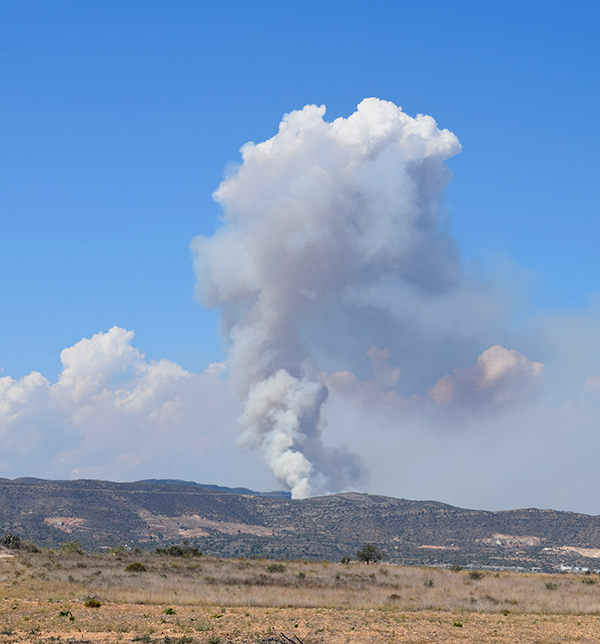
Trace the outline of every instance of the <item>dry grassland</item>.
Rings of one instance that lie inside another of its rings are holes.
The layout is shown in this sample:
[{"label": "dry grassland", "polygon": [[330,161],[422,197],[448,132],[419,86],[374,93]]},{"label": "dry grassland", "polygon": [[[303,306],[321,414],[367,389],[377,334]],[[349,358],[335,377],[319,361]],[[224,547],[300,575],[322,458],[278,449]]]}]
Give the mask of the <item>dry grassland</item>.
[{"label": "dry grassland", "polygon": [[[96,644],[123,642],[146,642],[150,644],[216,644],[275,641],[283,632],[288,638],[299,637],[305,644],[362,642],[367,643],[483,642],[530,643],[596,642],[600,640],[600,585],[595,576],[485,573],[479,579],[472,571],[408,568],[393,565],[337,564],[307,561],[223,560],[207,557],[186,558],[141,554],[70,555],[53,553],[21,554],[0,560],[0,642],[63,643],[88,642]],[[84,605],[90,597],[102,605],[95,608]],[[146,571],[129,572],[125,569],[133,563]]]}]

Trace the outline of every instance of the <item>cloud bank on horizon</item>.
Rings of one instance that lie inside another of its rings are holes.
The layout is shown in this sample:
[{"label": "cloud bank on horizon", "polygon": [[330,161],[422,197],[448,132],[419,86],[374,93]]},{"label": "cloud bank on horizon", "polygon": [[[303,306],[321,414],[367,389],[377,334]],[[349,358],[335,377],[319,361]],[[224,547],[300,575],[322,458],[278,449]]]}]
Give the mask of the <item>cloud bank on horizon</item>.
[{"label": "cloud bank on horizon", "polygon": [[132,343],[134,332],[114,326],[61,351],[62,370],[57,381],[51,384],[41,373],[33,372],[17,380],[7,377],[0,378],[0,467],[3,474],[77,478],[82,477],[124,479],[143,462],[159,470],[162,461],[181,458],[181,446],[197,456],[208,448],[217,447],[236,418],[227,419],[228,391],[220,382],[226,366],[221,363],[212,364],[201,374],[191,374],[169,360],[149,361]]},{"label": "cloud bank on horizon", "polygon": [[[228,343],[228,360],[195,375],[167,360],[150,361],[132,344],[134,332],[115,327],[62,350],[63,371],[53,384],[36,371],[20,379],[0,378],[0,465],[7,476],[36,472],[49,476],[124,478],[151,477],[166,458],[185,461],[190,479],[192,457],[201,463],[219,452],[225,469],[231,452],[221,450],[240,422],[239,446],[259,451],[274,478],[297,498],[348,489],[443,500],[474,488],[489,496],[502,489],[515,507],[521,494],[541,505],[569,505],[564,495],[581,489],[589,504],[596,494],[587,469],[594,466],[587,445],[596,438],[600,415],[600,356],[594,340],[599,317],[597,310],[580,317],[549,314],[536,319],[532,329],[515,330],[509,296],[499,286],[463,262],[442,205],[443,191],[451,176],[445,162],[462,149],[457,137],[427,116],[410,117],[392,103],[372,98],[362,101],[354,114],[327,123],[324,108],[312,105],[286,115],[272,139],[242,147],[242,163],[218,188],[214,197],[223,208],[222,225],[212,237],[196,237],[192,242],[198,296],[205,305],[221,310],[221,328]],[[574,455],[564,462],[568,446]]]}]

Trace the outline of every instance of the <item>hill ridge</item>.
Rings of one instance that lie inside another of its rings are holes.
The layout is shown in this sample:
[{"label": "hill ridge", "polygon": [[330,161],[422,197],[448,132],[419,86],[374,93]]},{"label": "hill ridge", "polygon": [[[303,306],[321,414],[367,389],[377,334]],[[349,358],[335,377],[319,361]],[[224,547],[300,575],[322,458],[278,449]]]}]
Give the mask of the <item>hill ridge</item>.
[{"label": "hill ridge", "polygon": [[77,541],[89,549],[104,549],[120,545],[150,549],[186,540],[205,552],[221,556],[252,556],[336,560],[353,555],[362,543],[371,542],[385,549],[390,561],[419,565],[462,565],[556,569],[562,564],[595,567],[600,564],[600,517],[571,512],[532,508],[494,512],[460,508],[436,501],[419,501],[355,492],[295,500],[286,495],[255,492],[246,488],[228,488],[167,479],[121,482],[86,479],[62,481],[23,477],[14,480],[0,478],[0,527],[43,546],[55,547],[67,541]]}]

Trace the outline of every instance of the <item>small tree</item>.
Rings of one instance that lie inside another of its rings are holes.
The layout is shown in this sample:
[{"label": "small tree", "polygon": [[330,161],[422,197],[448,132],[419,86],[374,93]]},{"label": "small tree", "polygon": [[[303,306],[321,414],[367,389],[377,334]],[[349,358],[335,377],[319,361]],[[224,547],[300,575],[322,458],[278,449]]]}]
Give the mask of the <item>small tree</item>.
[{"label": "small tree", "polygon": [[378,547],[373,544],[369,543],[364,543],[361,547],[356,554],[356,560],[364,562],[367,564],[372,563],[370,562],[376,563],[380,561],[385,557],[385,553]]},{"label": "small tree", "polygon": [[19,536],[6,531],[2,539],[2,543],[6,548],[13,549],[19,549],[21,546],[21,540]]}]

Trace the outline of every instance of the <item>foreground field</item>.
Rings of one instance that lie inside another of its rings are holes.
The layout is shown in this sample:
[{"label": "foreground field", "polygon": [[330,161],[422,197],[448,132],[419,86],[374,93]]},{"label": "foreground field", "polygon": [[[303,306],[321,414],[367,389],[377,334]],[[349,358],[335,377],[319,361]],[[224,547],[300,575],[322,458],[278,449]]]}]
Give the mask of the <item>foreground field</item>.
[{"label": "foreground field", "polygon": [[530,643],[598,642],[600,627],[600,587],[595,576],[558,576],[410,568],[389,565],[339,564],[306,561],[224,560],[202,557],[189,558],[128,553],[85,555],[62,553],[20,554],[0,559],[0,642],[64,643],[85,642],[104,644],[120,642],[146,642],[150,644],[217,644],[272,641],[298,637],[304,644],[360,642],[511,642]]},{"label": "foreground field", "polygon": [[[280,632],[293,639],[296,634],[305,644],[340,644],[353,643],[376,644],[392,642],[416,644],[439,642],[530,644],[597,643],[600,626],[600,618],[593,616],[552,616],[451,613],[440,611],[401,612],[397,611],[340,609],[244,608],[172,606],[175,615],[165,615],[164,607],[108,603],[97,609],[87,609],[81,605],[29,601],[17,602],[1,601],[0,606],[3,615],[0,642],[109,644],[139,642],[151,644],[254,643],[282,640]],[[71,611],[75,621],[58,614]]]}]

